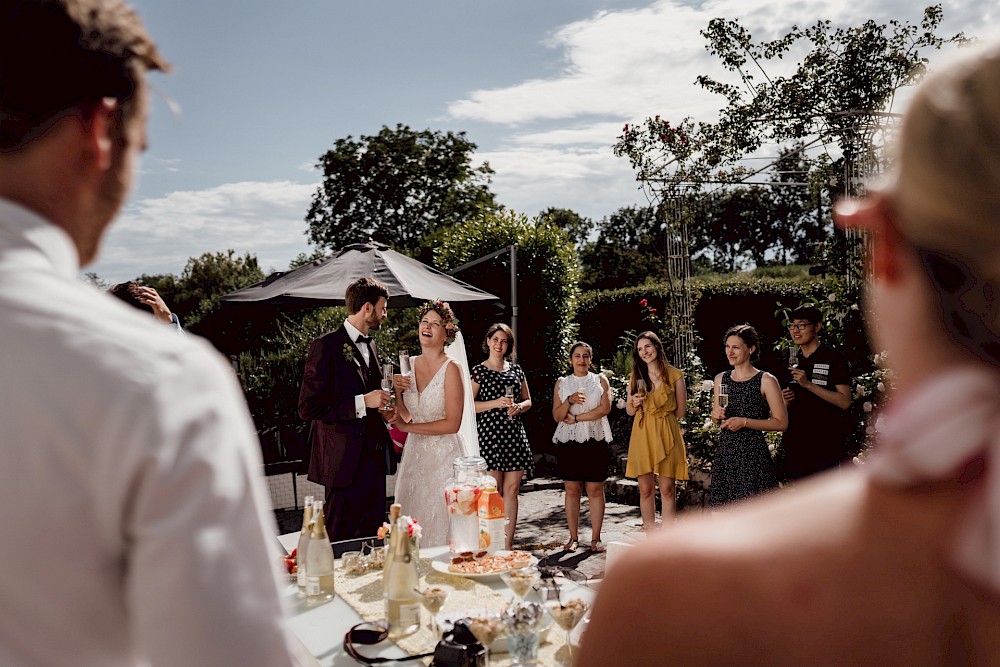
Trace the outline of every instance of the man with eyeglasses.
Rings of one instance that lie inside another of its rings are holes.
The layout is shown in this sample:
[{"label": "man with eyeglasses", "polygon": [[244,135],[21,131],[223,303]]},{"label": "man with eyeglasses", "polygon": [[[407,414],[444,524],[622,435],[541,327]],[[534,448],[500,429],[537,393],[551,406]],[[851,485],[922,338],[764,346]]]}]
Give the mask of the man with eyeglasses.
[{"label": "man with eyeglasses", "polygon": [[783,477],[794,480],[837,466],[847,455],[846,439],[849,433],[849,409],[851,405],[851,369],[843,355],[819,341],[818,334],[822,327],[820,311],[814,306],[796,308],[790,315],[789,332],[794,343],[799,348],[798,363],[789,369],[791,380],[782,393],[788,409],[789,425],[782,438],[782,446],[784,450]]}]

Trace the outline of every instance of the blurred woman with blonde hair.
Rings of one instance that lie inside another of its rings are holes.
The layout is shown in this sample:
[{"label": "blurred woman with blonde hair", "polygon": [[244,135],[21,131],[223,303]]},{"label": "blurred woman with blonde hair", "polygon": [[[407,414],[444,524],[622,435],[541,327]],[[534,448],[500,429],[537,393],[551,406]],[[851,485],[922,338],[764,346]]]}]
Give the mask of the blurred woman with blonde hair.
[{"label": "blurred woman with blonde hair", "polygon": [[1000,183],[1000,45],[994,44],[929,75],[918,89],[903,122],[895,176],[861,202],[842,202],[835,211],[839,225],[867,230],[872,239],[872,280],[867,293],[868,322],[876,348],[886,350],[898,393],[882,418],[876,449],[862,467],[819,475],[797,485],[794,492],[774,493],[678,526],[635,548],[608,572],[593,611],[578,665],[657,664],[667,655],[673,662],[702,664],[921,665],[995,665],[1000,655]]}]

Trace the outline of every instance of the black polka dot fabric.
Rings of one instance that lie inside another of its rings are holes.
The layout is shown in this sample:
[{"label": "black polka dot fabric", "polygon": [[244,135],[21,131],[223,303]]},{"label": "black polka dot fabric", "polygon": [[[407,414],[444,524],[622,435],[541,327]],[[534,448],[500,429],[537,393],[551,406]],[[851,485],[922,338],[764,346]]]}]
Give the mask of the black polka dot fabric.
[{"label": "black polka dot fabric", "polygon": [[[501,471],[531,470],[533,461],[529,442],[520,414],[509,419],[506,409],[499,408],[477,413],[477,426],[481,456],[486,460],[488,470]],[[471,379],[480,386],[475,401],[491,401],[503,396],[507,385],[515,386],[515,401],[525,400],[519,393],[526,376],[519,365],[511,363],[506,371],[498,372],[479,364],[471,369]]]}]

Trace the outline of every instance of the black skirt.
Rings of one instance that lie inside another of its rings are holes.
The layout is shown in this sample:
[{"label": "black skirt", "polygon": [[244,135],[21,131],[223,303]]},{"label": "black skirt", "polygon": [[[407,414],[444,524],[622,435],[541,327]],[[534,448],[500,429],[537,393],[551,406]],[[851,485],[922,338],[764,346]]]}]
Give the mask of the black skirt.
[{"label": "black skirt", "polygon": [[557,444],[558,462],[557,467],[558,475],[566,481],[595,482],[603,482],[607,480],[610,460],[610,449],[608,441],[590,439],[582,443],[573,441]]}]

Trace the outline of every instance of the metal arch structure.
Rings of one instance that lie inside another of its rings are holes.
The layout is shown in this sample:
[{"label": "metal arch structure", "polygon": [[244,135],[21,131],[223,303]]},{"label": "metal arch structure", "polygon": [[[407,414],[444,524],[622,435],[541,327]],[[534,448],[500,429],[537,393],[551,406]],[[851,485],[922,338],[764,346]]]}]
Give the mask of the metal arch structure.
[{"label": "metal arch structure", "polygon": [[684,208],[685,197],[697,186],[692,184],[674,183],[664,188],[659,197],[658,215],[664,228],[669,297],[665,306],[665,317],[673,334],[673,366],[686,367],[690,356],[694,350],[694,337],[693,306],[690,287],[691,264],[688,221]]},{"label": "metal arch structure", "polygon": [[[889,146],[899,128],[901,114],[881,112],[851,110],[843,114],[857,118],[849,133],[844,135],[845,156],[843,177],[844,195],[850,197],[859,197],[864,195],[869,184],[880,175],[888,171],[892,162]],[[861,230],[849,229],[845,234],[847,240],[844,272],[849,285],[872,277],[864,272],[870,271],[870,267],[864,270],[859,268],[865,266],[864,258],[870,249],[871,239]]]},{"label": "metal arch structure", "polygon": [[[693,300],[690,287],[691,265],[688,216],[685,210],[685,201],[691,193],[700,189],[705,183],[680,181],[662,178],[641,178],[658,204],[658,216],[664,228],[669,294],[665,315],[673,334],[673,364],[679,367],[686,365],[689,356],[694,350]],[[857,119],[852,125],[838,131],[828,130],[825,134],[829,139],[838,134],[844,155],[843,178],[843,195],[855,197],[863,195],[867,184],[890,168],[891,158],[888,147],[899,125],[900,114],[867,110],[848,110],[840,114]],[[867,278],[862,269],[869,241],[860,230],[848,230],[844,271],[849,284]],[[756,170],[754,176],[764,170]]]}]

